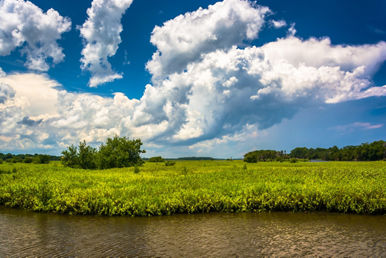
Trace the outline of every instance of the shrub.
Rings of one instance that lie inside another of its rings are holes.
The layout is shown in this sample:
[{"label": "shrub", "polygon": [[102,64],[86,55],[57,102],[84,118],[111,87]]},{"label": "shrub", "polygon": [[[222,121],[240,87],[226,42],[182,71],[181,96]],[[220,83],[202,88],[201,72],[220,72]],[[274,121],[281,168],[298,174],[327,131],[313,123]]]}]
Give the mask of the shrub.
[{"label": "shrub", "polygon": [[152,162],[164,162],[165,160],[160,156],[157,156],[149,158],[149,160],[147,161]]},{"label": "shrub", "polygon": [[165,166],[174,166],[176,163],[177,162],[171,161],[166,161],[165,164]]}]

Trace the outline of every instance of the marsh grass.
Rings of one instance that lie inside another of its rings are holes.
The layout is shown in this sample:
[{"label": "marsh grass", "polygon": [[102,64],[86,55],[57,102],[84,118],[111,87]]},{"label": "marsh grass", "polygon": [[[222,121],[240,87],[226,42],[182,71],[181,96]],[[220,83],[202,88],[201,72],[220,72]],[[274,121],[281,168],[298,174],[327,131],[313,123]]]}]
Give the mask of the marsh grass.
[{"label": "marsh grass", "polygon": [[314,163],[264,162],[246,165],[241,161],[177,161],[174,166],[167,166],[163,163],[146,163],[140,167],[140,173],[134,168],[121,168],[102,170],[86,170],[63,167],[58,161],[47,164],[0,164],[0,205],[49,212],[73,214],[122,215],[139,216],[166,215],[181,213],[268,211],[328,211],[365,214],[385,214],[386,199],[385,195],[386,177],[386,162],[332,162]]}]

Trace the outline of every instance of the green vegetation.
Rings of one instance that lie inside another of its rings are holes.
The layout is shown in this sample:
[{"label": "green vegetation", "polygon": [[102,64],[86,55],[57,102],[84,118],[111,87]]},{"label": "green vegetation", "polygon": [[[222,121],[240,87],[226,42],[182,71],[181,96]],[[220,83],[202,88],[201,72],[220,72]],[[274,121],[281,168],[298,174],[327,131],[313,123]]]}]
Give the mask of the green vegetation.
[{"label": "green vegetation", "polygon": [[29,154],[12,154],[10,153],[6,154],[0,153],[0,164],[4,162],[13,163],[21,163],[19,162],[28,163],[43,164],[47,164],[51,161],[55,161],[60,160],[60,157],[56,156],[47,155],[41,154],[33,154],[35,155]]},{"label": "green vegetation", "polygon": [[346,146],[340,149],[336,146],[327,149],[321,148],[315,148],[317,149],[302,147],[298,147],[294,149],[288,155],[284,151],[266,150],[258,150],[246,153],[244,156],[244,162],[253,163],[264,161],[284,161],[288,160],[294,164],[298,161],[311,160],[309,159],[332,161],[367,161],[386,160],[386,142],[381,140],[368,144],[369,143],[364,143],[358,146]]},{"label": "green vegetation", "polygon": [[147,161],[152,162],[164,162],[165,161],[161,156],[158,156],[154,157],[149,158],[149,160]]},{"label": "green vegetation", "polygon": [[177,161],[174,166],[166,166],[162,163],[154,163],[146,162],[142,167],[118,168],[103,170],[89,170],[64,167],[59,161],[48,164],[0,163],[0,205],[50,212],[74,214],[123,215],[136,216],[165,215],[180,213],[269,211],[273,210],[288,211],[316,211],[320,210],[366,214],[385,214],[386,200],[385,192],[386,180],[386,165],[385,161],[369,162],[332,162],[316,163],[264,162],[247,164],[240,161]]},{"label": "green vegetation", "polygon": [[92,169],[101,169],[118,168],[142,165],[143,161],[140,156],[141,153],[145,153],[145,151],[141,149],[142,143],[140,139],[135,139],[131,140],[125,137],[120,137],[116,136],[113,138],[108,138],[106,143],[101,145],[98,150],[92,147],[87,145],[85,141],[79,143],[79,147],[71,146],[66,150],[62,152],[62,165],[73,168]]},{"label": "green vegetation", "polygon": [[294,158],[311,159],[329,160],[338,161],[365,161],[386,160],[386,142],[381,140],[382,141],[376,141],[370,144],[364,143],[358,146],[346,146],[342,148],[338,148],[337,145],[327,149],[322,148],[318,148],[314,149],[312,148],[300,147],[296,148],[291,151],[290,156]]}]

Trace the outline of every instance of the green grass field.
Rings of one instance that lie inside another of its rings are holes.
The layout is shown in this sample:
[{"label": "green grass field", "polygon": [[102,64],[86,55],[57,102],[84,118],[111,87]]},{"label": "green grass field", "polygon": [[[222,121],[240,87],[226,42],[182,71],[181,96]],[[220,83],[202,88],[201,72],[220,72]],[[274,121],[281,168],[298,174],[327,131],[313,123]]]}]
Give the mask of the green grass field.
[{"label": "green grass field", "polygon": [[314,211],[318,210],[366,214],[385,214],[386,200],[385,192],[386,184],[386,162],[351,162],[291,163],[268,162],[253,164],[248,164],[241,161],[177,161],[176,166],[166,166],[162,163],[146,163],[141,167],[139,173],[134,173],[134,168],[127,168],[103,170],[88,170],[65,168],[58,161],[46,165],[26,164],[0,164],[0,205],[50,212],[74,214],[127,215],[135,216],[166,215],[181,213],[267,211]]}]

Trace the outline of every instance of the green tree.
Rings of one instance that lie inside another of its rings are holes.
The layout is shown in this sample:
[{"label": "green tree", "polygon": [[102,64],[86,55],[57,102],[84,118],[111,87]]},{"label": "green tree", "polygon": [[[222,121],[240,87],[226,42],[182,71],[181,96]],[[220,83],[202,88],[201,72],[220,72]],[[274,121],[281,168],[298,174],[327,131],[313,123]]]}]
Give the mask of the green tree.
[{"label": "green tree", "polygon": [[118,167],[118,168],[125,167],[135,166],[143,164],[143,160],[140,156],[141,153],[145,153],[145,150],[141,150],[142,143],[140,139],[135,139],[131,140],[125,137],[120,137],[116,136],[113,138],[108,138],[106,144],[102,144],[99,149],[98,156],[98,168],[103,169]]},{"label": "green tree", "polygon": [[94,169],[97,167],[96,162],[96,149],[89,146],[88,147],[85,141],[82,142],[81,141],[79,145],[79,149],[78,158],[79,166],[84,169]]},{"label": "green tree", "polygon": [[61,160],[63,165],[66,166],[74,168],[79,167],[79,158],[78,154],[77,147],[73,145],[72,145],[62,152],[62,156]]}]

